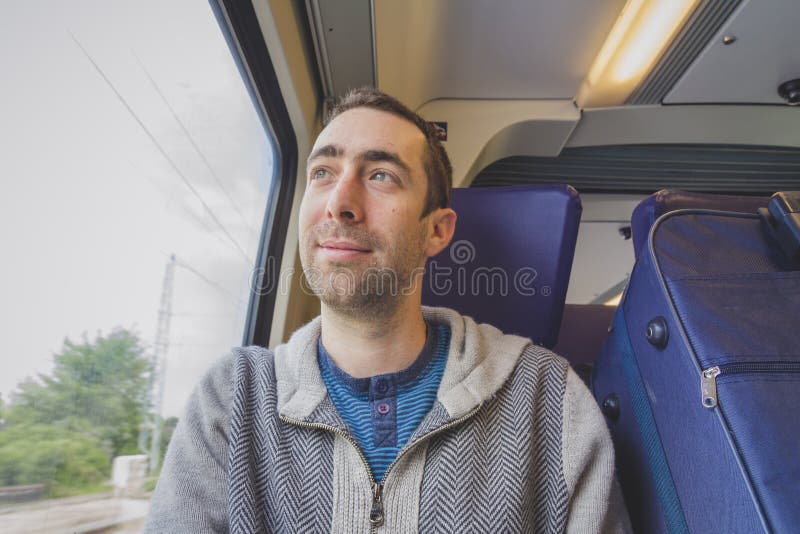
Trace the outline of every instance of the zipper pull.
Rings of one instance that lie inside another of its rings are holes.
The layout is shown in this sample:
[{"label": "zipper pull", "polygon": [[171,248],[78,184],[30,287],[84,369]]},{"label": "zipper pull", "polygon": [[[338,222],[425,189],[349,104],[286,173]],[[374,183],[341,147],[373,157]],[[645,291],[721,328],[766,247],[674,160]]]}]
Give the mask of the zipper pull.
[{"label": "zipper pull", "polygon": [[384,513],[382,499],[382,485],[375,483],[373,490],[373,501],[370,516],[370,523],[373,528],[376,528],[382,526],[384,521]]},{"label": "zipper pull", "polygon": [[716,377],[721,373],[720,366],[714,366],[703,371],[701,380],[702,400],[703,406],[710,409],[716,407],[718,402],[716,383]]}]

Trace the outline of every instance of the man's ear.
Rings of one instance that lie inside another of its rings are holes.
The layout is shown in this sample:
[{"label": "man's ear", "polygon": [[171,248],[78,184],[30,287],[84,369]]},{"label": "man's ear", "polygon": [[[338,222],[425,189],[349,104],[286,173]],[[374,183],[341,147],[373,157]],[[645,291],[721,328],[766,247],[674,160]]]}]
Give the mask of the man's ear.
[{"label": "man's ear", "polygon": [[449,208],[438,208],[429,214],[429,223],[431,226],[431,231],[425,251],[426,256],[430,257],[434,256],[443,250],[450,242],[454,234],[457,217],[456,212]]}]

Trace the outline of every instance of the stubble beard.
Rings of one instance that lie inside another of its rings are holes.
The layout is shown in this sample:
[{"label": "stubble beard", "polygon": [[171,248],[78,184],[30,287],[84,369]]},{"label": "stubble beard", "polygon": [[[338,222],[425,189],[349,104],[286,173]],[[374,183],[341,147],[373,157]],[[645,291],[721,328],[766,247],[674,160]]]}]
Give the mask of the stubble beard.
[{"label": "stubble beard", "polygon": [[[307,286],[325,306],[336,313],[353,320],[364,321],[384,320],[395,315],[405,299],[415,292],[416,286],[421,282],[423,272],[420,266],[424,257],[425,227],[420,223],[418,230],[411,235],[399,236],[395,243],[388,244],[360,228],[345,226],[332,222],[326,222],[312,229],[302,238],[300,250],[303,269]],[[317,243],[328,238],[348,239],[373,251],[369,262],[320,262],[316,261]]]}]

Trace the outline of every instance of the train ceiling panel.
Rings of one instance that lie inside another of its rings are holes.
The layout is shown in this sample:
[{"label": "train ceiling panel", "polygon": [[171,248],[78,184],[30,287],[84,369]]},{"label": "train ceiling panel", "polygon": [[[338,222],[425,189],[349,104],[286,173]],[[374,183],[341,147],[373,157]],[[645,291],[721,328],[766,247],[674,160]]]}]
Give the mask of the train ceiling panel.
[{"label": "train ceiling panel", "polygon": [[779,95],[777,88],[783,82],[800,77],[800,34],[797,29],[800,25],[800,7],[797,0],[751,0],[741,4],[737,10],[717,33],[664,99],[666,104],[703,103],[737,103],[786,104]]},{"label": "train ceiling panel", "polygon": [[348,88],[375,82],[382,89],[397,96],[414,109],[431,100],[441,98],[503,99],[573,99],[588,69],[623,7],[626,0],[506,0],[500,4],[483,0],[357,0],[305,0],[326,98],[338,96]]},{"label": "train ceiling panel", "polygon": [[323,91],[328,98],[342,95],[350,88],[375,84],[372,26],[372,16],[369,0],[306,0],[306,10],[312,32]]},{"label": "train ceiling panel", "polygon": [[625,0],[574,0],[554,2],[550,0],[507,0],[501,3],[478,0],[403,0],[374,0],[378,85],[415,108],[431,100],[440,98],[501,99],[573,99],[594,58],[624,5]]}]

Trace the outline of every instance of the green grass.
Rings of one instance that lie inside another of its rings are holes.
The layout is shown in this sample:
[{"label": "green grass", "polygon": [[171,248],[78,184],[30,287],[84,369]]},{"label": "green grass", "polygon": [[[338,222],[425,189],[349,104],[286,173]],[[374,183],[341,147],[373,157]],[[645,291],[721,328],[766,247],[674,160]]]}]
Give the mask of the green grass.
[{"label": "green grass", "polygon": [[47,498],[57,498],[70,497],[100,493],[112,491],[113,487],[109,482],[104,482],[100,483],[94,483],[72,486],[66,486],[59,484],[52,484],[47,493]]}]

